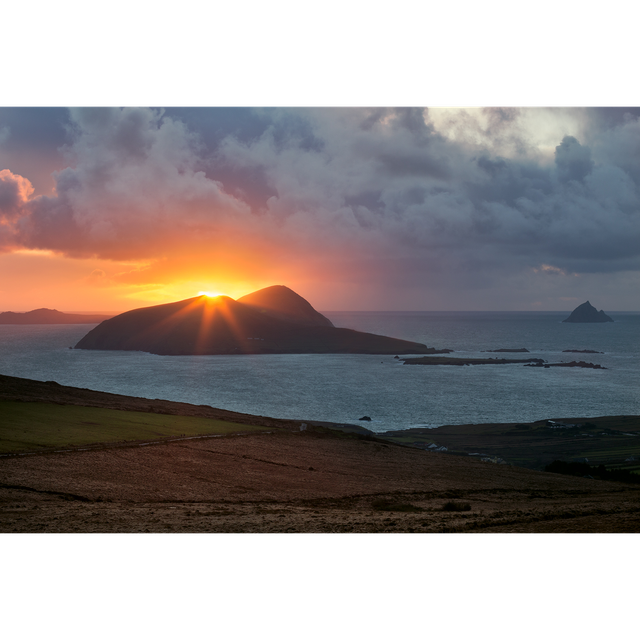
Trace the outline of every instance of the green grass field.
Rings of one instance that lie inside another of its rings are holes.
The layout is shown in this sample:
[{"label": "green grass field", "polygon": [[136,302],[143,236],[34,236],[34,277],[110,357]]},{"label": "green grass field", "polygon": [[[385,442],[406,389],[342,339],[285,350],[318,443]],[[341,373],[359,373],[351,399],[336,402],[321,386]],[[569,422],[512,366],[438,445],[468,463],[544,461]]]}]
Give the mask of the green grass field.
[{"label": "green grass field", "polygon": [[446,446],[451,453],[455,452],[466,454],[473,452],[483,453],[490,457],[500,457],[510,464],[541,470],[554,460],[588,462],[595,465],[603,464],[610,468],[640,471],[640,416],[613,416],[609,417],[568,419],[564,422],[579,425],[574,427],[557,429],[548,427],[545,420],[524,424],[450,425],[431,429],[414,429],[409,431],[384,434],[379,436],[406,445],[424,447],[432,443]]},{"label": "green grass field", "polygon": [[238,424],[201,417],[188,417],[88,407],[39,403],[0,401],[0,453],[15,453],[23,451],[43,450],[63,446],[79,446],[97,443],[113,443],[125,441],[152,440],[169,436],[189,436],[213,434],[222,435],[236,432],[265,431],[266,427]]}]

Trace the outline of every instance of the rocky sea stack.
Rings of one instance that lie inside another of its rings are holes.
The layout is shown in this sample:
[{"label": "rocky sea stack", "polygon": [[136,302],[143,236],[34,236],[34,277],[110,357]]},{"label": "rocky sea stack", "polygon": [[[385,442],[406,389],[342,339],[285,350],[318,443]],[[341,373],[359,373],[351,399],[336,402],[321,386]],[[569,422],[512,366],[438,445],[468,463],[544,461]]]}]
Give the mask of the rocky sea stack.
[{"label": "rocky sea stack", "polygon": [[226,296],[209,297],[205,295],[177,302],[133,310],[104,321],[78,342],[76,349],[143,351],[161,355],[283,354],[322,353],[395,354],[423,354],[431,351],[423,344],[336,327],[325,317],[314,309],[305,299],[286,287],[278,285],[245,296],[236,301]]},{"label": "rocky sea stack", "polygon": [[614,320],[605,314],[603,310],[598,311],[588,301],[574,309],[574,310],[567,319],[562,322],[581,323],[595,323],[614,322]]}]

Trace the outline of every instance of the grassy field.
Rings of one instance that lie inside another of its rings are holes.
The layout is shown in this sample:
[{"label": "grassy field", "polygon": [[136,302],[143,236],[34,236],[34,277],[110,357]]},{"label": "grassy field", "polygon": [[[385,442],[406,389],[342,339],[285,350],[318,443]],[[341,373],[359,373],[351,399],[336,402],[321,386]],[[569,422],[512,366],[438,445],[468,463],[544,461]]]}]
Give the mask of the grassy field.
[{"label": "grassy field", "polygon": [[541,470],[553,460],[588,462],[592,465],[604,464],[609,468],[640,471],[640,416],[614,416],[595,418],[576,418],[562,420],[559,427],[547,425],[546,420],[529,423],[466,425],[450,425],[431,429],[417,428],[399,432],[390,432],[380,435],[398,443],[425,448],[432,444],[447,447],[448,452],[466,454],[479,453],[488,458],[499,458],[510,464]]},{"label": "grassy field", "polygon": [[167,415],[79,406],[24,402],[0,401],[0,453],[15,453],[23,451],[45,450],[54,447],[87,445],[97,443],[114,443],[127,441],[152,440],[170,436],[191,436],[211,434],[223,435],[236,432],[265,431],[266,427],[238,424],[200,417]]}]

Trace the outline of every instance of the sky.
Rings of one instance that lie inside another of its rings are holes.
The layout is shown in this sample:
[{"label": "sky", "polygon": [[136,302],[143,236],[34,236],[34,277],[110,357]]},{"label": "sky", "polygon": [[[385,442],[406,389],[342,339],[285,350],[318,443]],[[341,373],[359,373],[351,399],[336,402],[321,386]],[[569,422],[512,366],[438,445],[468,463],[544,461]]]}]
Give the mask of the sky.
[{"label": "sky", "polygon": [[126,107],[48,108],[0,107],[0,311],[24,311],[44,307],[70,312],[117,312],[191,297],[205,291],[238,297],[268,285],[285,284],[321,310],[571,310],[587,300],[608,312],[640,309],[640,109],[604,107],[547,108],[307,107]]}]

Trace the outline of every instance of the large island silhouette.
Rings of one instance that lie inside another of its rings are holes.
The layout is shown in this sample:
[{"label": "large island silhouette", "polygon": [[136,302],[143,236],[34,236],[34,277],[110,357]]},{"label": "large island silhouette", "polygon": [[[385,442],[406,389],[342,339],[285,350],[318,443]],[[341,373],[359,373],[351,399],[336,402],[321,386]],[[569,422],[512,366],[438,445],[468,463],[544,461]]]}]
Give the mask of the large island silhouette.
[{"label": "large island silhouette", "polygon": [[161,355],[283,354],[322,353],[387,354],[426,354],[435,351],[422,344],[333,326],[330,320],[315,310],[309,302],[284,285],[274,285],[235,300],[227,296],[208,297],[204,295],[172,303],[132,310],[102,322],[77,343],[76,349],[141,351]]},{"label": "large island silhouette", "polygon": [[561,322],[574,323],[592,323],[615,322],[602,310],[599,311],[587,301],[573,310],[569,317]]}]

